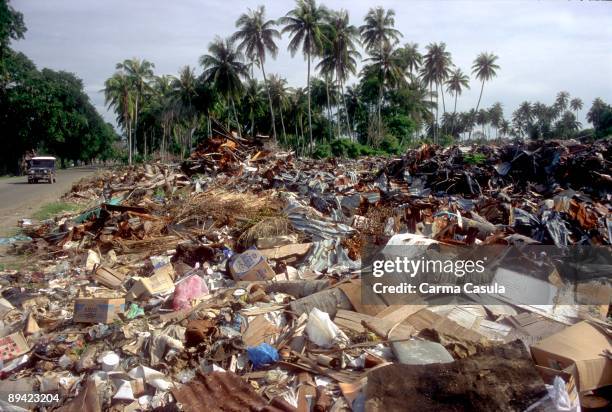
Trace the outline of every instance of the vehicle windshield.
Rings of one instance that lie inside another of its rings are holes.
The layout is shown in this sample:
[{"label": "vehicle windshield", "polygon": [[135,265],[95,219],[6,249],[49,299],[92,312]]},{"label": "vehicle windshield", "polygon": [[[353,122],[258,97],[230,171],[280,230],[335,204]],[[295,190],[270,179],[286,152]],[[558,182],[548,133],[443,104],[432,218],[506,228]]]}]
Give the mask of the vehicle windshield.
[{"label": "vehicle windshield", "polygon": [[31,162],[31,167],[42,168],[53,168],[55,164],[55,160],[43,159],[32,159]]}]

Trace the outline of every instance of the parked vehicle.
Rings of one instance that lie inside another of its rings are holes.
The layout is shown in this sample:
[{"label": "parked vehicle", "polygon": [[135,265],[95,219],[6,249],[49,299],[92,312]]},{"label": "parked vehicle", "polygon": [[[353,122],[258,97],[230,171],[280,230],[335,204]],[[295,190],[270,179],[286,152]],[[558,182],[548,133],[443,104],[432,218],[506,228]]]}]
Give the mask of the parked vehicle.
[{"label": "parked vehicle", "polygon": [[28,183],[38,183],[39,180],[44,180],[51,184],[56,182],[56,173],[55,166],[56,158],[49,156],[38,156],[33,158],[29,161],[27,177],[28,175]]}]

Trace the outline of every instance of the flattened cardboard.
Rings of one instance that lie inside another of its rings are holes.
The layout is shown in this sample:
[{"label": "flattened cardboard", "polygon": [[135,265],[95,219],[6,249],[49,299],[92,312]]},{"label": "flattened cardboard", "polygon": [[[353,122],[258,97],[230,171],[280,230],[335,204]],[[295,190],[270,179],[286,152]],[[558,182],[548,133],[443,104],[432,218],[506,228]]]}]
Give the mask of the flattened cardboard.
[{"label": "flattened cardboard", "polygon": [[250,249],[236,256],[229,264],[230,272],[235,280],[240,281],[246,280],[251,281],[271,280],[275,275],[275,273],[269,265],[263,255],[258,250]]},{"label": "flattened cardboard", "polygon": [[612,351],[612,340],[603,329],[587,322],[583,321],[546,338],[531,346],[531,354],[536,365],[560,371],[565,370],[575,364],[577,375],[577,385],[580,392],[591,390],[612,384],[612,361],[601,355],[605,350]]},{"label": "flattened cardboard", "polygon": [[130,290],[127,295],[128,299],[134,299],[144,295],[145,296],[149,296],[170,291],[174,288],[173,280],[166,270],[154,273],[151,277],[139,279]]},{"label": "flattened cardboard", "polygon": [[30,350],[30,348],[22,331],[0,338],[0,359],[2,362],[10,360],[22,355]]},{"label": "flattened cardboard", "polygon": [[111,269],[104,266],[101,266],[96,269],[94,276],[94,280],[98,283],[107,287],[113,289],[119,288],[122,284],[126,274],[119,271]]},{"label": "flattened cardboard", "polygon": [[261,254],[266,257],[270,259],[279,259],[277,260],[286,259],[292,257],[300,257],[306,255],[310,249],[313,243],[297,243],[295,244],[291,244],[280,246],[274,247],[267,249],[260,250]]},{"label": "flattened cardboard", "polygon": [[81,323],[110,323],[116,318],[119,313],[123,313],[125,309],[125,299],[121,298],[79,298],[75,300],[73,321]]}]

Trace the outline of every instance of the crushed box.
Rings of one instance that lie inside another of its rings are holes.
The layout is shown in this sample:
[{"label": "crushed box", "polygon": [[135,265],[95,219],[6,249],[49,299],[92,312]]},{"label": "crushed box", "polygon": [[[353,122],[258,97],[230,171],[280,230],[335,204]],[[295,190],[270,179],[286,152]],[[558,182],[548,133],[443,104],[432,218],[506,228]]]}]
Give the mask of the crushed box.
[{"label": "crushed box", "polygon": [[159,272],[155,272],[150,278],[142,278],[137,281],[129,291],[127,295],[128,299],[135,299],[141,296],[149,296],[170,291],[173,290],[174,286],[173,280],[166,270]]},{"label": "crushed box", "polygon": [[531,346],[531,354],[536,365],[561,372],[568,372],[574,364],[577,385],[580,392],[591,390],[612,384],[612,362],[606,357],[602,355],[605,350],[612,351],[611,339],[603,328],[585,321],[582,321],[542,340]]},{"label": "crushed box", "polygon": [[125,309],[125,298],[95,298],[78,298],[75,300],[73,321],[83,323],[110,323],[116,318],[119,313],[123,313]]},{"label": "crushed box", "polygon": [[238,281],[252,281],[271,280],[275,275],[275,273],[269,265],[264,257],[258,250],[250,249],[234,257],[229,264],[230,272],[233,278]]}]

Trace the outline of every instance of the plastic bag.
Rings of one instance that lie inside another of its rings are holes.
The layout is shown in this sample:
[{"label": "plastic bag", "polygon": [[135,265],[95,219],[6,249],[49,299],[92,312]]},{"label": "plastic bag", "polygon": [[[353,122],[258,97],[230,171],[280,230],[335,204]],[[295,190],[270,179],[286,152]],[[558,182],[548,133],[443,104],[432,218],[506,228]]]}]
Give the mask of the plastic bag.
[{"label": "plastic bag", "polygon": [[279,360],[279,356],[277,350],[272,346],[267,343],[263,343],[259,345],[254,347],[247,347],[247,353],[249,360],[254,364],[252,365],[256,368],[262,367],[261,366],[273,364]]},{"label": "plastic bag", "polygon": [[195,299],[204,294],[208,294],[209,292],[207,286],[200,277],[196,275],[193,275],[186,278],[176,285],[173,302],[173,309],[176,311],[191,308],[191,300]]},{"label": "plastic bag", "polygon": [[322,311],[314,307],[310,312],[307,324],[305,329],[309,339],[318,346],[327,348],[334,346],[335,343],[344,343],[348,342],[348,338],[331,320],[328,313]]}]

